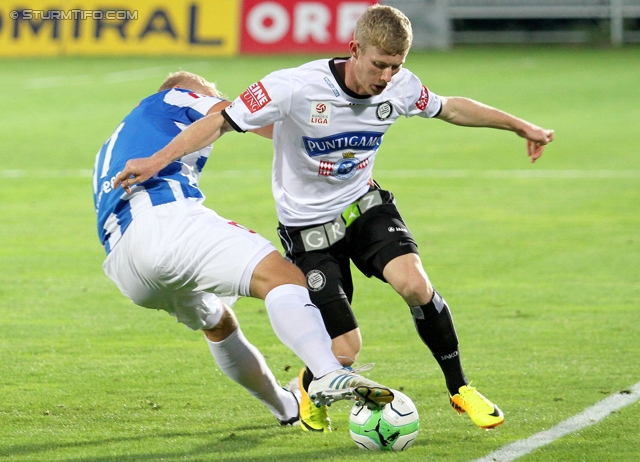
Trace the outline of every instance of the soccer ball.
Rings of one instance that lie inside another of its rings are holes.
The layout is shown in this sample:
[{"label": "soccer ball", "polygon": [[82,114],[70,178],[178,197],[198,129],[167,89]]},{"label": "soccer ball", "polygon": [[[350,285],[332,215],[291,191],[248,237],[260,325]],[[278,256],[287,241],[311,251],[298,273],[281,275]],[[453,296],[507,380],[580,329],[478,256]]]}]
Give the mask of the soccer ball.
[{"label": "soccer ball", "polygon": [[394,399],[382,409],[371,410],[365,406],[354,405],[351,410],[349,426],[350,434],[356,445],[362,449],[390,451],[403,451],[410,447],[416,439],[419,428],[419,418],[417,410],[413,402],[405,394],[393,389]]}]

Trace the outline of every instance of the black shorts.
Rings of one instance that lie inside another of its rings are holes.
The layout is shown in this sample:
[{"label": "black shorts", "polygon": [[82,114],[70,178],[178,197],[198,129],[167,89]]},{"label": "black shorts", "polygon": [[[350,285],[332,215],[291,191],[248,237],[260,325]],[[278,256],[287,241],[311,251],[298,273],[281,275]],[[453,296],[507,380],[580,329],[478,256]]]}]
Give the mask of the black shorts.
[{"label": "black shorts", "polygon": [[329,335],[334,338],[356,328],[357,323],[350,306],[353,294],[353,284],[350,266],[350,260],[367,277],[373,276],[385,282],[383,271],[386,265],[396,257],[411,253],[418,254],[417,244],[398,211],[392,193],[384,190],[378,190],[382,203],[365,211],[344,230],[344,237],[332,244],[318,250],[306,250],[302,235],[312,227],[290,227],[280,224],[278,232],[285,250],[285,257],[299,267],[306,276],[311,299],[320,309]]}]

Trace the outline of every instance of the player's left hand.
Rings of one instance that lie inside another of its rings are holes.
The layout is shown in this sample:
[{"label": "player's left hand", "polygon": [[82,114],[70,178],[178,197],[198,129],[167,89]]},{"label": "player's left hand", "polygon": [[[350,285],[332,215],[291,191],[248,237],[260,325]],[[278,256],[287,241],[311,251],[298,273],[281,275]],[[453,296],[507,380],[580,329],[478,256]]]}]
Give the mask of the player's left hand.
[{"label": "player's left hand", "polygon": [[160,170],[164,166],[160,165],[157,165],[157,161],[152,157],[147,158],[130,159],[125,165],[124,169],[115,176],[114,189],[117,189],[120,185],[127,193],[131,194],[131,186],[145,181]]}]

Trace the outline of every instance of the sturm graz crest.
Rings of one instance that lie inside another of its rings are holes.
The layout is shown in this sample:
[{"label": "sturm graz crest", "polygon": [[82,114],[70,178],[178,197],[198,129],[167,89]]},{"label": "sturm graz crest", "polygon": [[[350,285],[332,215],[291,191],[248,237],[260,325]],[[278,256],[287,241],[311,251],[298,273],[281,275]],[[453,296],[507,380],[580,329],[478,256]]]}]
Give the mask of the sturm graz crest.
[{"label": "sturm graz crest", "polygon": [[388,100],[384,102],[379,104],[376,110],[376,115],[379,120],[385,120],[391,116],[393,109],[391,104]]},{"label": "sturm graz crest", "polygon": [[325,287],[326,281],[326,277],[321,271],[317,270],[312,270],[306,275],[307,279],[307,283],[309,290],[314,291],[319,291]]}]

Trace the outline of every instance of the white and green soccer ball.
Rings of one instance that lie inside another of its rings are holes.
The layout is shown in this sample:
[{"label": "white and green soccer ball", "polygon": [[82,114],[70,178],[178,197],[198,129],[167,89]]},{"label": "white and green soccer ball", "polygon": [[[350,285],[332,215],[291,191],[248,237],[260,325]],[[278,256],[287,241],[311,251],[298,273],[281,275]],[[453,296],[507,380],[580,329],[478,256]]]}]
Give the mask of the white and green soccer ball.
[{"label": "white and green soccer ball", "polygon": [[365,406],[354,405],[351,410],[349,426],[351,437],[359,448],[368,450],[401,451],[408,449],[413,443],[418,435],[419,425],[419,419],[418,412],[413,402],[405,394],[393,389],[394,399],[382,409],[371,410]]}]

